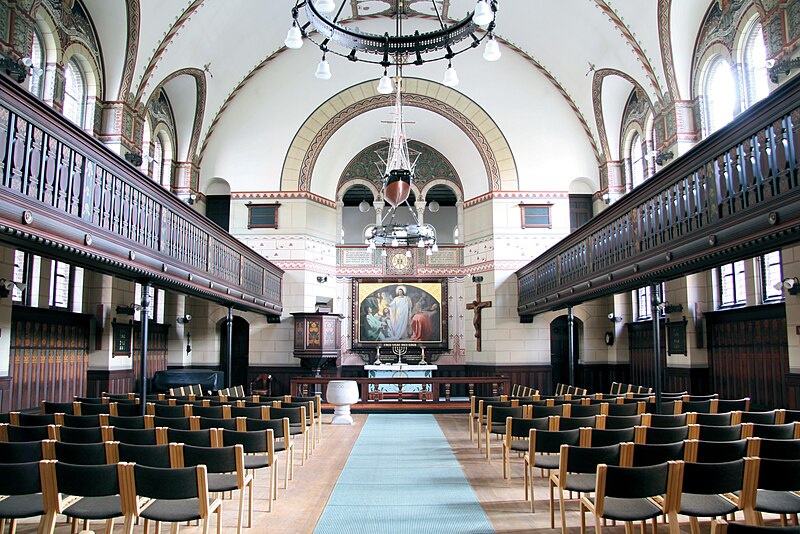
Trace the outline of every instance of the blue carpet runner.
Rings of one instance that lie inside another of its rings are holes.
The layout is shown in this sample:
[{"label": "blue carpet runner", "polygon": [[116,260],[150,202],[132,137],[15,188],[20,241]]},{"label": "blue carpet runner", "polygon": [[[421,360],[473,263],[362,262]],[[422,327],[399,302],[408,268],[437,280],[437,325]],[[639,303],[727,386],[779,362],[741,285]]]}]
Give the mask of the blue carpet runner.
[{"label": "blue carpet runner", "polygon": [[376,534],[451,534],[487,534],[495,532],[475,495],[434,416],[425,414],[370,414],[329,499],[315,530],[315,534],[349,534],[353,533]]}]

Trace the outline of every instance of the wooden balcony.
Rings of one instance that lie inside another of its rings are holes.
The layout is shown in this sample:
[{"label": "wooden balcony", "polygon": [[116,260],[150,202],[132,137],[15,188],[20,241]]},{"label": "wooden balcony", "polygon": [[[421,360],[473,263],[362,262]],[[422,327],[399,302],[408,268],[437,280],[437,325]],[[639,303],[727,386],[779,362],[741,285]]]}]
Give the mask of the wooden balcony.
[{"label": "wooden balcony", "polygon": [[55,258],[96,271],[134,280],[150,281],[156,286],[242,309],[270,315],[281,314],[281,280],[283,271],[240,242],[121,158],[5,77],[0,75],[0,241],[48,257]]},{"label": "wooden balcony", "polygon": [[732,123],[700,143],[689,152],[615,203],[517,272],[519,293],[518,310],[522,322],[530,322],[535,314],[562,308],[623,291],[705,270],[733,261],[756,256],[800,241],[800,189],[798,185],[798,155],[800,151],[800,76],[795,76],[765,99],[742,114]]}]

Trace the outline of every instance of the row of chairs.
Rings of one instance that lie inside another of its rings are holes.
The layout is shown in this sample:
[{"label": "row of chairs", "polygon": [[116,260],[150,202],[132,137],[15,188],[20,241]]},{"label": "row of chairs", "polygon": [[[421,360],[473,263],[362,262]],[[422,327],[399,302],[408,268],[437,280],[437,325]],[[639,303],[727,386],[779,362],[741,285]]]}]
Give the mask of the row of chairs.
[{"label": "row of chairs", "polygon": [[622,383],[612,381],[610,392],[612,394],[624,394],[628,393],[647,394],[653,394],[653,388],[638,385]]},{"label": "row of chairs", "polygon": [[[698,532],[697,517],[721,517],[743,509],[748,524],[761,524],[761,512],[796,514],[800,509],[800,499],[794,492],[800,489],[800,459],[777,459],[748,456],[735,457],[725,461],[718,458],[712,463],[699,462],[689,457],[691,448],[696,455],[700,442],[687,441],[666,445],[651,445],[628,443],[586,448],[575,444],[561,444],[557,454],[546,458],[549,472],[551,528],[555,528],[553,490],[558,489],[562,531],[566,533],[564,495],[567,491],[580,493],[580,511],[595,511],[597,529],[601,531],[600,518],[627,522],[652,519],[662,515],[670,516],[670,531],[677,532],[677,514],[689,516],[693,534]],[[539,466],[525,454],[526,499],[530,486],[531,506],[534,512],[533,469]],[[790,477],[790,482],[782,481],[781,476]],[[586,529],[582,519],[582,533]]]},{"label": "row of chairs", "polygon": [[557,383],[555,389],[555,395],[569,395],[586,396],[588,393],[587,389],[583,388],[579,388],[568,384]]}]

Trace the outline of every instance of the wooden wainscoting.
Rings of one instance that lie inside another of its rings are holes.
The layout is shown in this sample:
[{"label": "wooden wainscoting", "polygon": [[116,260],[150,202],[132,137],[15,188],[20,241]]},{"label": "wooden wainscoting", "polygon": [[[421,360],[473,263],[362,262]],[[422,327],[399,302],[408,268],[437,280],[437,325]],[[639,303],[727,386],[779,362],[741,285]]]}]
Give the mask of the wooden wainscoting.
[{"label": "wooden wainscoting", "polygon": [[97,397],[104,392],[121,394],[134,391],[133,371],[130,369],[108,370],[93,370],[91,369],[87,371],[87,382],[86,395],[90,397]]},{"label": "wooden wainscoting", "polygon": [[[169,325],[155,323],[151,321],[148,325],[148,349],[147,370],[148,380],[152,379],[155,372],[167,369],[168,346],[168,337]],[[134,322],[133,344],[132,371],[131,386],[129,391],[138,391],[141,371],[141,322]]]},{"label": "wooden wainscoting", "polygon": [[610,392],[611,382],[630,383],[630,366],[627,362],[618,364],[605,362],[598,363],[585,363],[578,365],[575,372],[576,382],[575,386],[586,388],[589,393],[605,393]]},{"label": "wooden wainscoting", "polygon": [[0,377],[0,412],[8,412],[10,409],[10,403],[11,395],[10,397],[11,387],[11,379],[10,375],[5,377]]},{"label": "wooden wainscoting", "polygon": [[10,351],[11,368],[10,373],[11,385],[8,406],[11,411],[38,407],[43,399],[60,402],[70,401],[76,395],[83,395],[85,391],[86,372],[88,363],[89,336],[91,316],[58,310],[47,310],[18,306],[12,308],[12,337]]},{"label": "wooden wainscoting", "polygon": [[664,391],[671,392],[687,391],[694,395],[702,395],[711,393],[709,385],[709,371],[707,367],[667,367],[664,371],[663,381],[664,385]]},{"label": "wooden wainscoting", "polygon": [[708,336],[708,353],[711,388],[725,398],[751,397],[752,409],[779,407],[787,407],[788,399],[786,377],[790,373],[785,307],[784,303],[780,303],[705,313]]},{"label": "wooden wainscoting", "polygon": [[[655,369],[653,343],[653,325],[652,320],[627,323],[627,328],[629,339],[630,381],[631,384],[655,387]],[[663,370],[666,366],[666,331],[664,321],[660,321],[661,358],[660,365]]]}]

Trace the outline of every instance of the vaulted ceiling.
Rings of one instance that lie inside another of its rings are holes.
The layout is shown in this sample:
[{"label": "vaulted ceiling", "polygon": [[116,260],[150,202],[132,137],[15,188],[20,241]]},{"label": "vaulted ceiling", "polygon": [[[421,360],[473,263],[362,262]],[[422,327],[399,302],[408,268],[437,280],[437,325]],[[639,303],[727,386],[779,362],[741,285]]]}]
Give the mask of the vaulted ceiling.
[{"label": "vaulted ceiling", "polygon": [[[236,173],[239,190],[257,190],[265,179],[273,182],[263,188],[275,189],[286,153],[301,124],[320,106],[353,85],[381,76],[379,67],[331,58],[332,80],[320,81],[313,76],[321,52],[308,44],[300,50],[287,50],[283,45],[295,0],[83,0],[96,27],[104,57],[104,100],[128,99],[143,104],[163,85],[177,114],[179,159],[201,158],[204,181]],[[572,177],[597,178],[597,165],[604,152],[596,114],[600,113],[609,130],[619,129],[620,115],[634,83],[641,86],[656,109],[664,101],[689,98],[690,59],[699,27],[711,1],[699,0],[499,0],[496,34],[503,44],[503,58],[495,64],[482,61],[480,51],[465,53],[454,60],[461,82],[456,90],[489,114],[509,141],[522,189],[532,190],[529,179],[545,178],[559,168]],[[439,149],[458,169],[468,198],[485,188],[486,176],[474,170],[475,152],[462,133],[428,111],[413,112],[411,136]],[[330,139],[339,149],[321,157],[330,171],[320,192],[329,196],[341,170],[358,151],[385,135],[386,110],[375,110],[358,116],[355,125]],[[341,18],[346,24],[375,34],[395,31],[388,14],[395,0],[337,0],[337,6],[345,2]],[[435,28],[430,0],[405,0],[410,14],[405,28]],[[475,0],[436,0],[437,8],[446,18],[459,19],[475,8]],[[440,82],[445,66],[439,62],[406,69],[403,75]],[[565,162],[563,149],[554,150],[552,138],[571,138],[573,163]],[[219,140],[235,138],[235,144]]]}]

